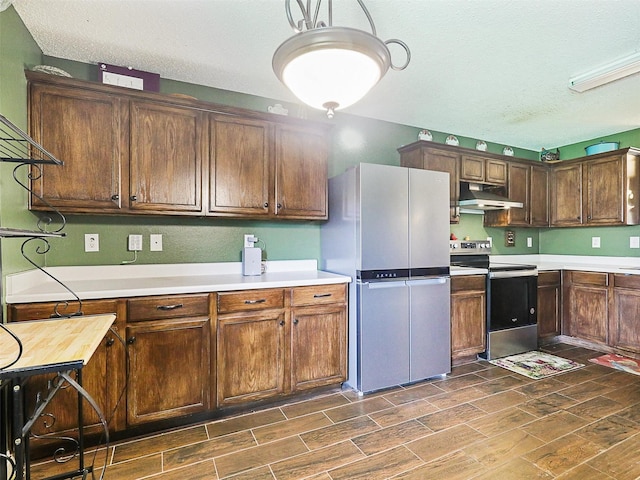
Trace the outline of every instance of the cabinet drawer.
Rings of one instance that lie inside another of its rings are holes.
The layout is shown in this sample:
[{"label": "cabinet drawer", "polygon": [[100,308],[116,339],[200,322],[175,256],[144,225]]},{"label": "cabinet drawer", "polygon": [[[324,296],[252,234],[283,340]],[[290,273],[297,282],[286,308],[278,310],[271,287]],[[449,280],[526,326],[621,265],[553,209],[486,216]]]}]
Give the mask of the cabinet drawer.
[{"label": "cabinet drawer", "polygon": [[451,278],[451,292],[462,291],[476,290],[480,290],[484,291],[486,288],[486,277],[483,275],[464,275],[462,276],[456,276]]},{"label": "cabinet drawer", "polygon": [[184,317],[209,316],[209,309],[208,294],[200,294],[198,295],[170,296],[159,296],[130,299],[127,306],[128,310],[127,321],[131,322],[160,319]]},{"label": "cabinet drawer", "polygon": [[237,292],[219,293],[217,303],[217,311],[219,314],[243,311],[249,311],[284,307],[284,290],[280,289],[261,289],[257,290],[249,290]]},{"label": "cabinet drawer", "polygon": [[560,271],[548,271],[546,272],[539,272],[538,277],[538,286],[553,285],[560,285]]},{"label": "cabinet drawer", "polygon": [[296,306],[303,305],[311,305],[335,303],[344,303],[346,298],[345,288],[345,284],[339,284],[335,285],[322,285],[303,287],[297,287],[292,290],[292,305]]},{"label": "cabinet drawer", "polygon": [[640,289],[640,275],[632,275],[614,274],[614,286],[617,287],[627,288],[634,289]]},{"label": "cabinet drawer", "polygon": [[608,274],[603,272],[589,272],[574,271],[570,272],[571,284],[583,284],[601,286],[608,286]]}]

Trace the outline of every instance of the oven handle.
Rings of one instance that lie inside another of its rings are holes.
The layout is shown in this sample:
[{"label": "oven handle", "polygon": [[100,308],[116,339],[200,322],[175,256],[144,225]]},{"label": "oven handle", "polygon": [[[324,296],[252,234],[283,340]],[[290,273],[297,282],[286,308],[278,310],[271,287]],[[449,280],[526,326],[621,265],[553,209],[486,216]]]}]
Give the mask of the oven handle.
[{"label": "oven handle", "polygon": [[538,276],[538,269],[531,269],[529,270],[517,270],[501,271],[489,272],[489,278],[492,279],[510,278],[521,277],[527,277]]}]

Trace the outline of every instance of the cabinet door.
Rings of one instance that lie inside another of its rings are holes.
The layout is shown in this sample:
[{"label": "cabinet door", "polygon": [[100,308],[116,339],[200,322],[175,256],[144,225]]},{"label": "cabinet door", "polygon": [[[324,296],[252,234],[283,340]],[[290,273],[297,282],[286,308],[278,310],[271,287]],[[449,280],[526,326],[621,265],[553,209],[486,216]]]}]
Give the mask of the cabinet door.
[{"label": "cabinet door", "polygon": [[344,304],[340,305],[330,305],[319,307],[302,307],[294,309],[292,313],[291,342],[291,390],[295,391],[342,382],[346,379],[347,359],[346,309]]},{"label": "cabinet door", "polygon": [[554,166],[551,172],[551,184],[550,188],[551,196],[551,210],[550,214],[551,226],[573,226],[582,224],[582,165],[578,163],[566,166]]},{"label": "cabinet door", "polygon": [[532,226],[544,227],[549,225],[549,174],[548,169],[544,166],[537,166],[533,165],[530,172],[529,195],[527,205],[529,212],[529,224]]},{"label": "cabinet door", "polygon": [[561,307],[560,298],[560,272],[540,272],[538,276],[537,303],[538,335],[540,338],[561,335],[560,311]]},{"label": "cabinet door", "polygon": [[208,212],[223,215],[235,215],[268,216],[272,208],[274,187],[270,170],[271,146],[271,125],[263,121],[215,116],[210,117],[210,155]]},{"label": "cabinet door", "polygon": [[485,159],[485,183],[500,185],[507,185],[507,163],[504,161],[492,159]]},{"label": "cabinet door", "polygon": [[261,399],[284,393],[285,355],[287,350],[285,346],[286,330],[285,314],[283,310],[268,310],[269,311],[227,317],[223,316],[218,317],[217,348],[217,402],[219,406]]},{"label": "cabinet door", "polygon": [[303,219],[327,219],[327,190],[328,154],[325,133],[312,129],[289,125],[277,125],[275,140],[275,164],[276,168],[275,213],[280,217]]},{"label": "cabinet door", "polygon": [[634,289],[614,288],[614,308],[612,322],[610,329],[611,333],[610,338],[610,345],[634,352],[640,353],[640,330],[637,323],[640,316],[640,290]]},{"label": "cabinet door", "polygon": [[480,157],[472,156],[462,155],[460,165],[460,181],[477,182],[484,182],[485,178],[485,159]]},{"label": "cabinet door", "polygon": [[32,168],[32,186],[34,193],[30,200],[30,207],[35,210],[50,210],[46,203],[40,200],[38,195],[51,205],[65,212],[99,212],[105,210],[117,211],[121,205],[121,172],[124,159],[128,153],[121,142],[123,127],[123,112],[119,97],[84,90],[36,84],[30,84],[30,132],[32,137],[63,162],[64,166],[46,165]]},{"label": "cabinet door", "polygon": [[458,223],[460,218],[459,209],[457,205],[459,194],[459,182],[458,173],[459,155],[455,153],[441,150],[430,150],[424,151],[424,157],[423,166],[418,168],[421,168],[449,173],[450,187],[450,223]]},{"label": "cabinet door", "polygon": [[[83,386],[96,402],[109,422],[110,431],[123,430],[125,401],[118,403],[125,385],[124,346],[110,330],[82,371]],[[32,432],[37,435],[58,434],[66,431],[65,435],[75,435],[67,431],[77,428],[77,394],[74,389],[66,388],[59,391],[44,411],[42,417],[34,425]],[[48,318],[54,310],[56,303],[8,305],[9,321],[21,321]],[[82,310],[85,315],[116,313],[119,318],[112,328],[120,335],[124,335],[121,318],[125,315],[123,304],[115,300],[84,301]],[[35,407],[36,393],[46,394],[48,381],[55,375],[39,375],[30,378],[25,387],[26,409],[31,413]],[[83,411],[83,423],[88,432],[102,432],[102,427],[98,416],[86,402]],[[46,445],[48,438],[31,440],[33,447],[39,448],[38,443]],[[52,438],[53,444],[60,439]],[[64,313],[62,306],[59,311]],[[75,311],[74,304],[71,310]]]},{"label": "cabinet door", "polygon": [[185,212],[202,213],[202,163],[207,151],[204,134],[205,116],[196,110],[132,100],[130,108],[130,143],[131,147],[129,208],[135,211],[160,213]]},{"label": "cabinet door", "polygon": [[452,277],[451,282],[451,350],[453,359],[459,358],[486,351],[486,301],[485,276],[462,276],[460,277]]},{"label": "cabinet door", "polygon": [[608,340],[608,304],[609,300],[608,287],[608,274],[596,272],[565,272],[568,300],[565,312],[568,325],[568,335],[606,344]]},{"label": "cabinet door", "polygon": [[586,224],[624,224],[624,214],[626,206],[626,193],[624,186],[623,164],[620,156],[614,156],[584,163],[586,199]]},{"label": "cabinet door", "polygon": [[530,174],[530,169],[528,165],[524,165],[512,163],[509,166],[508,195],[511,200],[517,201],[523,203],[523,208],[512,208],[508,210],[509,220],[509,225],[518,226],[528,226],[530,214],[529,209],[529,196]]},{"label": "cabinet door", "polygon": [[129,360],[128,371],[127,402],[128,406],[127,419],[128,425],[136,425],[151,421],[160,420],[203,411],[209,409],[210,373],[210,322],[208,318],[186,318],[168,320],[141,322],[126,327]]}]

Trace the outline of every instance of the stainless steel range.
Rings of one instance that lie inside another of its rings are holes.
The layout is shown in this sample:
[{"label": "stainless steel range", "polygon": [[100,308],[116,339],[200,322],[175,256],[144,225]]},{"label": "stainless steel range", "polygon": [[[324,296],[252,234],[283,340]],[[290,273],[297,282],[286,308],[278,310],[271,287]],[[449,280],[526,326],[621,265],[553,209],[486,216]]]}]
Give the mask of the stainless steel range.
[{"label": "stainless steel range", "polygon": [[537,349],[537,269],[535,265],[531,265],[497,262],[491,260],[491,242],[486,240],[475,241],[453,240],[450,243],[450,258],[452,266],[474,267],[488,269],[487,282],[487,303],[486,307],[487,329],[487,349],[480,357],[489,360]]}]

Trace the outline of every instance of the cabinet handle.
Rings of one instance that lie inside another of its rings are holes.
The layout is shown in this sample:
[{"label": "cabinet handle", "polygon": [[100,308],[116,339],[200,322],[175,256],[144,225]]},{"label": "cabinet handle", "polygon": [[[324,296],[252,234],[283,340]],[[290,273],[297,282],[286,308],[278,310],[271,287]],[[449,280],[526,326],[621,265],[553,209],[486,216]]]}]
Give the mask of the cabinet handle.
[{"label": "cabinet handle", "polygon": [[137,197],[136,195],[132,195],[130,198],[131,201],[137,201]]},{"label": "cabinet handle", "polygon": [[111,200],[114,201],[118,201],[119,199],[119,195],[117,194],[115,194],[111,196]]},{"label": "cabinet handle", "polygon": [[183,304],[181,302],[180,304],[166,305],[160,305],[156,306],[156,309],[164,311],[168,311],[180,308],[183,308]]},{"label": "cabinet handle", "polygon": [[265,303],[266,301],[266,299],[259,299],[257,300],[245,300],[244,303],[249,305]]},{"label": "cabinet handle", "polygon": [[298,319],[294,319],[293,324],[296,325],[300,322],[299,321]]},{"label": "cabinet handle", "polygon": [[323,294],[314,294],[314,298],[319,298],[330,297],[333,295],[330,293],[325,293]]},{"label": "cabinet handle", "polygon": [[282,208],[282,204],[281,203],[277,203],[277,209],[281,209]]},{"label": "cabinet handle", "polygon": [[128,344],[132,345],[131,344],[135,343],[136,339],[136,337],[134,336],[127,338],[127,344]]},{"label": "cabinet handle", "polygon": [[263,205],[264,208],[268,208],[269,205],[268,202],[265,202]]},{"label": "cabinet handle", "polygon": [[279,322],[280,327],[281,326],[284,326],[285,325],[285,321],[283,320]]},{"label": "cabinet handle", "polygon": [[112,338],[109,338],[106,343],[106,347],[111,347],[115,342],[116,341]]}]

